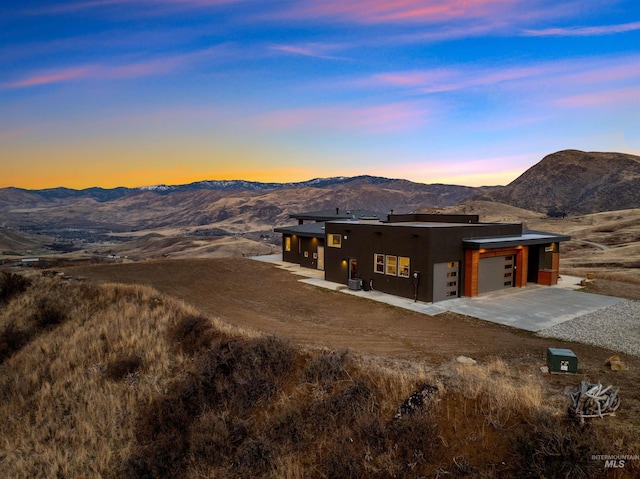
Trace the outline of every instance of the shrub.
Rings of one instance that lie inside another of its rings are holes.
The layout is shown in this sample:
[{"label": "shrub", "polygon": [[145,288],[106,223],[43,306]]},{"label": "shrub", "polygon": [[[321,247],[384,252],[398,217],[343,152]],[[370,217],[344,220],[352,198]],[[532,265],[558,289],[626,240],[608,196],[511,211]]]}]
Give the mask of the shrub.
[{"label": "shrub", "polygon": [[107,364],[104,374],[108,379],[115,380],[121,380],[138,371],[142,363],[142,359],[138,356],[129,356],[117,359]]},{"label": "shrub", "polygon": [[239,469],[249,472],[253,475],[257,473],[265,472],[271,465],[274,458],[274,451],[272,446],[263,438],[258,437],[246,440],[238,449],[235,462]]},{"label": "shrub", "polygon": [[535,422],[535,428],[528,427],[518,430],[512,443],[513,447],[512,453],[518,465],[518,475],[523,478],[536,478],[540,477],[557,478],[569,477],[574,478],[593,478],[603,465],[590,459],[593,454],[600,454],[608,449],[606,441],[598,431],[594,431],[589,423],[583,426],[575,425],[566,418],[555,418],[539,414]]},{"label": "shrub", "polygon": [[332,351],[324,353],[313,358],[308,362],[303,372],[304,380],[311,383],[319,383],[324,387],[328,387],[340,379],[346,377],[345,366],[348,350],[343,350],[339,352]]},{"label": "shrub", "polygon": [[428,463],[431,458],[436,456],[439,445],[438,439],[438,427],[437,423],[431,415],[426,413],[414,413],[410,417],[393,420],[387,427],[387,437],[390,442],[390,446],[396,457],[396,464],[401,468],[401,472],[407,472],[418,465]]},{"label": "shrub", "polygon": [[38,328],[45,329],[55,327],[66,320],[66,315],[61,306],[56,302],[46,298],[42,298],[38,303],[36,311],[33,318]]},{"label": "shrub", "polygon": [[0,303],[7,302],[13,297],[20,293],[24,292],[31,284],[31,281],[21,275],[8,272],[3,272],[0,278]]},{"label": "shrub", "polygon": [[182,351],[189,354],[193,354],[201,350],[210,345],[213,340],[219,335],[218,331],[214,329],[207,318],[200,316],[187,316],[177,321],[169,330],[168,335],[170,340]]},{"label": "shrub", "polygon": [[23,346],[27,344],[31,338],[28,332],[18,328],[14,322],[7,323],[0,334],[0,364],[14,353],[20,350]]}]

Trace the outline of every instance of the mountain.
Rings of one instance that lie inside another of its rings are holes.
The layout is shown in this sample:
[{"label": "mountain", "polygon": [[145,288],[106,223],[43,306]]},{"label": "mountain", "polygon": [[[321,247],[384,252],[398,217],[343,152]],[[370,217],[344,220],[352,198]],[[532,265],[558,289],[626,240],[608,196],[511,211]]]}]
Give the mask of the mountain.
[{"label": "mountain", "polygon": [[15,188],[0,189],[0,225],[39,230],[50,228],[109,230],[117,232],[163,228],[187,228],[213,225],[224,228],[230,233],[241,233],[271,228],[288,222],[290,214],[304,211],[340,208],[358,208],[382,211],[410,212],[422,207],[445,207],[453,205],[476,194],[489,192],[496,187],[476,188],[452,185],[414,183],[406,180],[369,176],[320,178],[298,183],[263,183],[238,180],[230,181],[206,181],[174,186],[160,185],[155,187],[75,190],[66,188],[39,190],[26,190]]},{"label": "mountain", "polygon": [[561,212],[571,214],[583,214],[635,208],[640,207],[640,156],[620,153],[586,152],[575,150],[565,150],[548,155],[507,186],[482,195],[480,199],[486,199],[538,212]]}]

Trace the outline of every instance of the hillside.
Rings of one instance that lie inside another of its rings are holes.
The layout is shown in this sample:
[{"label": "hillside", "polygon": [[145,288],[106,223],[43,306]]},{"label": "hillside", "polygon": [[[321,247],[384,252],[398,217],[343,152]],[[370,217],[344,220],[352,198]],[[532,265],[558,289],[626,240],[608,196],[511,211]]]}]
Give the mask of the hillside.
[{"label": "hillside", "polygon": [[584,152],[576,150],[565,150],[547,156],[508,185],[482,196],[483,198],[538,212],[563,212],[569,214],[580,214],[636,208],[640,208],[640,157],[634,155],[619,153]]},{"label": "hillside", "polygon": [[[378,177],[361,176],[350,178],[329,178],[289,184],[236,181],[224,182],[200,182],[189,185],[106,190],[95,188],[80,191],[63,188],[35,191],[7,188],[0,190],[0,223],[6,230],[51,235],[60,249],[46,249],[45,243],[51,244],[50,239],[43,241],[38,255],[63,251],[133,254],[137,243],[128,246],[121,244],[152,234],[168,238],[181,238],[180,251],[185,251],[189,242],[195,246],[193,253],[217,254],[215,250],[222,245],[227,253],[241,254],[264,249],[260,244],[269,239],[274,227],[292,224],[289,215],[294,213],[335,208],[370,209],[385,213],[389,211],[410,212],[422,206],[447,207],[490,188],[475,188],[451,185],[429,185]],[[167,249],[157,242],[158,249],[147,248],[136,257],[158,256],[168,253]]]},{"label": "hillside", "polygon": [[[475,325],[478,331],[489,328],[497,348],[508,334],[524,363],[512,364],[497,355],[469,367],[445,359],[434,369],[420,361],[362,355],[357,351],[311,348],[290,340],[235,327],[159,291],[138,285],[82,284],[51,278],[32,278],[31,283],[13,291],[0,311],[0,421],[3,425],[1,463],[4,476],[18,479],[36,477],[131,478],[262,477],[268,479],[304,478],[483,477],[488,479],[510,477],[636,477],[639,465],[635,460],[610,476],[593,454],[636,454],[638,418],[637,359],[624,358],[632,367],[628,372],[600,372],[603,350],[579,348],[584,371],[620,386],[624,399],[618,416],[590,422],[585,427],[567,419],[565,387],[578,384],[580,378],[539,374],[537,353],[549,340],[519,335],[505,328]],[[214,263],[209,290],[229,301],[246,298],[246,292],[227,288],[222,280],[234,272],[216,273]],[[274,298],[253,306],[265,311],[284,307]],[[288,311],[291,320],[308,322],[310,311]],[[300,289],[304,286],[274,269],[272,273]],[[447,318],[466,329],[470,318]],[[270,288],[262,280],[261,298],[269,298]],[[314,322],[327,318],[324,310],[316,310]],[[4,276],[0,289],[6,290],[7,281],[19,283]],[[420,340],[433,343],[432,335],[422,334]],[[459,342],[474,337],[460,334]],[[361,318],[361,306],[352,319]]]},{"label": "hillside", "polygon": [[[183,185],[161,185],[139,188],[90,188],[83,190],[60,188],[33,191],[14,188],[0,189],[0,226],[6,245],[1,251],[10,256],[65,254],[76,257],[118,255],[138,259],[171,255],[212,257],[222,255],[236,256],[277,251],[280,235],[273,235],[273,228],[292,224],[289,215],[300,212],[333,209],[365,209],[386,213],[393,210],[397,213],[434,210],[479,214],[482,221],[509,221],[535,224],[537,216],[551,213],[578,215],[640,207],[640,157],[619,153],[588,153],[567,149],[547,156],[506,187],[486,187],[476,188],[452,185],[415,183],[406,180],[369,176],[319,178],[297,183],[264,183],[244,181],[204,181]],[[483,210],[480,203],[501,204],[500,211],[493,207]],[[30,234],[22,246],[16,240],[22,234]]]}]

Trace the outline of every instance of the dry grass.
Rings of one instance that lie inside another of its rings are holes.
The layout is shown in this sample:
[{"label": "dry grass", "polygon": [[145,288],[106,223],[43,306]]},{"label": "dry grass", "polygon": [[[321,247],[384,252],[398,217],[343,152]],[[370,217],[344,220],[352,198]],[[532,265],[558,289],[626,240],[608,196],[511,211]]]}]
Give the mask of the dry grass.
[{"label": "dry grass", "polygon": [[[213,477],[240,478],[254,476],[276,479],[295,478],[480,477],[560,477],[590,477],[599,465],[589,455],[609,453],[603,441],[616,435],[616,453],[636,451],[640,441],[611,427],[596,426],[586,431],[566,420],[564,397],[550,390],[540,377],[513,368],[500,359],[472,367],[448,364],[436,372],[416,363],[358,357],[349,352],[302,349],[282,339],[239,330],[201,315],[188,305],[169,299],[146,287],[114,285],[90,287],[44,278],[35,280],[31,289],[17,293],[0,313],[0,326],[29,331],[29,340],[12,352],[0,367],[0,421],[2,428],[0,467],[6,477]],[[393,418],[404,400],[425,384],[438,387],[438,392],[426,400],[424,408],[400,419]],[[43,310],[54,308],[60,320],[43,322]]]}]

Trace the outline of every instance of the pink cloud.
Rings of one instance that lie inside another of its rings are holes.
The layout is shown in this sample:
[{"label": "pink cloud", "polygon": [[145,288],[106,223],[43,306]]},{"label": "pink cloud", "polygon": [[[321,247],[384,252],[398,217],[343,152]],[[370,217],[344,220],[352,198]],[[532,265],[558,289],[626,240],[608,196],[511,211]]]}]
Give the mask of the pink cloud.
[{"label": "pink cloud", "polygon": [[78,12],[88,10],[116,5],[141,6],[155,8],[164,6],[175,7],[192,8],[209,7],[223,5],[240,2],[246,0],[92,0],[88,1],[73,2],[62,5],[47,6],[30,10],[29,12],[33,14],[57,14]]},{"label": "pink cloud", "polygon": [[325,59],[344,59],[330,54],[328,53],[341,47],[331,44],[311,43],[300,45],[275,45],[270,48],[273,50],[304,56]]},{"label": "pink cloud", "polygon": [[308,0],[298,4],[287,13],[291,16],[309,18],[325,17],[344,18],[354,21],[364,23],[390,22],[397,21],[441,21],[453,18],[484,16],[488,14],[488,10],[499,6],[514,3],[506,0],[433,0],[426,6],[424,0],[354,0],[350,1],[340,0]]},{"label": "pink cloud", "polygon": [[78,80],[94,79],[99,80],[122,79],[141,77],[173,72],[205,58],[218,55],[224,51],[224,45],[181,55],[176,55],[158,59],[115,65],[86,65],[36,73],[17,81],[3,84],[2,88],[22,88]]},{"label": "pink cloud", "polygon": [[640,89],[633,87],[587,93],[583,94],[567,96],[559,99],[554,102],[556,106],[571,108],[586,108],[596,106],[618,104],[635,105],[640,108]]},{"label": "pink cloud", "polygon": [[4,88],[20,88],[29,87],[74,80],[89,77],[94,73],[95,67],[88,66],[84,66],[39,73],[15,82],[9,83],[3,85]]},{"label": "pink cloud", "polygon": [[599,26],[585,27],[552,28],[539,30],[524,30],[523,35],[528,36],[590,36],[605,35],[621,33],[632,31],[640,30],[640,22],[633,22],[631,23]]},{"label": "pink cloud", "polygon": [[428,112],[422,104],[407,102],[368,106],[338,106],[302,108],[276,111],[261,116],[257,120],[260,125],[270,128],[279,129],[316,128],[323,129],[354,130],[361,130],[379,132],[390,132],[414,129],[428,122]]}]

